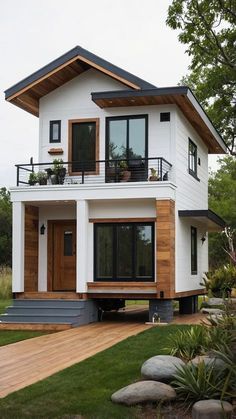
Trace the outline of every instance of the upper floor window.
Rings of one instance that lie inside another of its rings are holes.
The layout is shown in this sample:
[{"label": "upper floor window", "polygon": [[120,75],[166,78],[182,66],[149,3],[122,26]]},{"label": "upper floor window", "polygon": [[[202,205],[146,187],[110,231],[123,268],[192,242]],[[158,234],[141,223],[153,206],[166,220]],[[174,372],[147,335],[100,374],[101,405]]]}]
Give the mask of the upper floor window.
[{"label": "upper floor window", "polygon": [[126,223],[99,223],[94,225],[94,246],[95,270],[94,275],[96,281],[154,281],[154,223]]},{"label": "upper floor window", "polygon": [[69,120],[69,159],[72,163],[70,173],[80,173],[83,171],[87,174],[98,174],[99,169],[97,161],[99,158],[99,119],[84,119],[80,120]]},{"label": "upper floor window", "polygon": [[49,135],[50,143],[56,143],[61,141],[61,121],[59,120],[52,120],[54,121],[50,121],[49,131]]},{"label": "upper floor window", "polygon": [[197,146],[189,138],[189,150],[188,154],[189,166],[189,172],[190,174],[198,179],[197,176]]},{"label": "upper floor window", "polygon": [[106,135],[106,158],[110,160],[120,160],[125,159],[129,160],[134,159],[141,159],[147,157],[147,141],[148,119],[147,115],[139,115],[135,116],[112,117],[107,118]]},{"label": "upper floor window", "polygon": [[197,274],[197,230],[196,228],[191,226],[191,274]]}]

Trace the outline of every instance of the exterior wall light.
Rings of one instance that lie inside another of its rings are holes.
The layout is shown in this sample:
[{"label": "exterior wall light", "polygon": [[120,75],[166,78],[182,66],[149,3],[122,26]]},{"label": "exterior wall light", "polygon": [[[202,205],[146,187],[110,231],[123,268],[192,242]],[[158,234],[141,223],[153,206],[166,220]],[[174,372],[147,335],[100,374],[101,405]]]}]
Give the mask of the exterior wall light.
[{"label": "exterior wall light", "polygon": [[43,235],[45,234],[45,226],[43,223],[42,226],[40,228],[40,234]]},{"label": "exterior wall light", "polygon": [[206,233],[203,233],[201,237],[201,238],[202,246],[206,240]]}]

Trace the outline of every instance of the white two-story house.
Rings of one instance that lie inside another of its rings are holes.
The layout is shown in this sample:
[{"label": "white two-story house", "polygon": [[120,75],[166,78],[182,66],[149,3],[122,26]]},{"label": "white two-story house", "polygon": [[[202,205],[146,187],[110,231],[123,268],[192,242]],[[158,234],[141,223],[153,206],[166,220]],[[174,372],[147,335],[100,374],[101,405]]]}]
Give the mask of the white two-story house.
[{"label": "white two-story house", "polygon": [[[39,161],[28,160],[28,164],[17,164],[17,186],[10,189],[13,206],[13,279],[14,307],[5,320],[15,322],[68,322],[79,324],[97,320],[97,307],[108,300],[116,306],[118,299],[147,299],[150,303],[150,317],[157,311],[163,320],[171,321],[173,313],[172,300],[179,299],[181,313],[193,313],[196,309],[196,296],[204,292],[201,284],[203,273],[208,270],[208,231],[222,230],[225,222],[208,208],[208,153],[226,153],[226,145],[189,88],[184,86],[159,88],[117,67],[78,46],[5,91],[6,100],[39,118]],[[41,307],[49,307],[49,301],[65,303],[73,302],[74,307],[83,307],[85,315],[80,313],[80,320],[70,312],[64,318],[62,307],[54,319]]]}]

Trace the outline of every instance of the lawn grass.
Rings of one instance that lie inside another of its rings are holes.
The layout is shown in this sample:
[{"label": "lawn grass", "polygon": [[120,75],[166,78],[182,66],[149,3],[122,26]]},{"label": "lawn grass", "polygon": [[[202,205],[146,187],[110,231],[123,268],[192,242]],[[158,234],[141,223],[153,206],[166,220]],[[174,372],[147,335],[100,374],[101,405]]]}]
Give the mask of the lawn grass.
[{"label": "lawn grass", "polygon": [[11,305],[12,301],[11,299],[0,299],[0,314],[4,313],[6,309],[6,307]]},{"label": "lawn grass", "polygon": [[31,331],[26,331],[20,330],[22,331],[16,331],[0,330],[0,347],[3,346],[20,341],[24,340],[43,335],[44,334],[48,333],[49,332]]},{"label": "lawn grass", "polygon": [[172,332],[190,327],[184,326],[171,325],[163,328],[152,328],[135,336],[131,337],[100,353],[84,361],[62,371],[44,380],[10,395],[0,401],[0,419],[51,418],[70,418],[65,415],[81,415],[85,418],[94,419],[128,419],[139,418],[141,412],[140,407],[129,408],[124,406],[113,404],[110,400],[112,393],[120,388],[140,379],[140,369],[143,362],[151,356],[165,353],[164,349],[168,344],[168,338]]}]

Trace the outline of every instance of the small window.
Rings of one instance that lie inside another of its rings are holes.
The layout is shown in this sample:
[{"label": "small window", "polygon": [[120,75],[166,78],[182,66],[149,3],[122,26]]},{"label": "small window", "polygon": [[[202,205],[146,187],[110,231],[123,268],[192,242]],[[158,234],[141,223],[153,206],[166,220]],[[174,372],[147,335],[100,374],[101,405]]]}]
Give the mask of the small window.
[{"label": "small window", "polygon": [[199,180],[197,177],[197,147],[189,138],[189,156],[188,154],[189,160],[189,173],[193,176]]},{"label": "small window", "polygon": [[162,112],[164,113],[160,113],[160,122],[166,122],[170,121],[170,112]]},{"label": "small window", "polygon": [[56,143],[61,141],[61,121],[59,120],[55,120],[57,121],[50,121],[50,131],[49,133],[50,143]]},{"label": "small window", "polygon": [[197,274],[197,230],[196,228],[191,226],[191,274],[193,275]]}]

